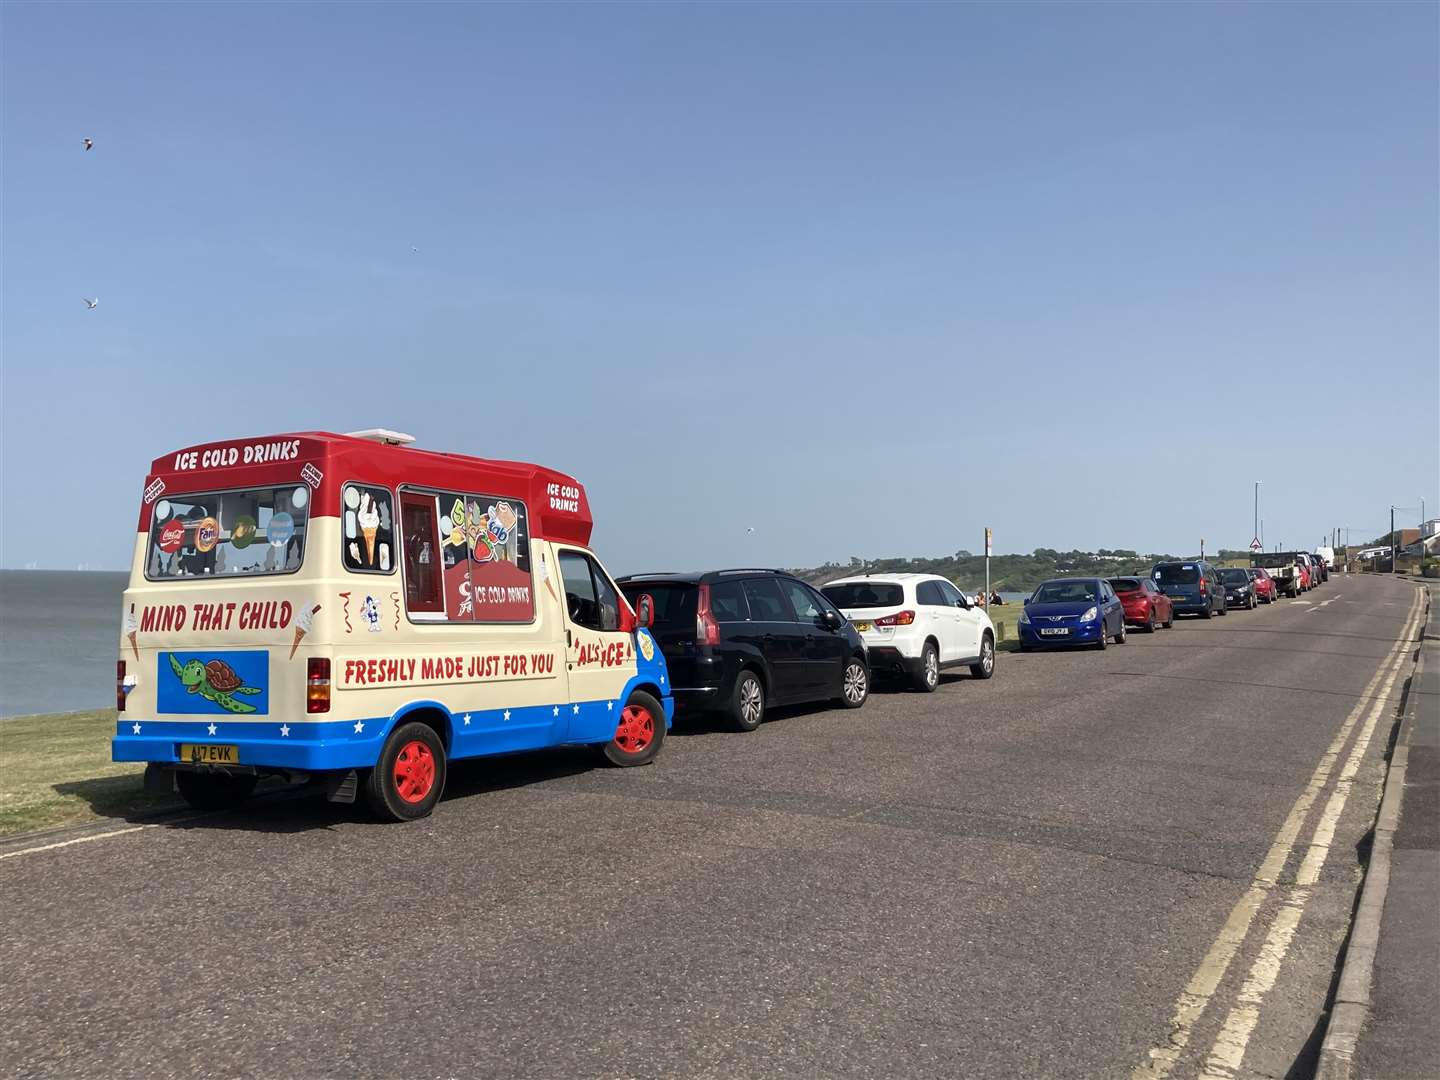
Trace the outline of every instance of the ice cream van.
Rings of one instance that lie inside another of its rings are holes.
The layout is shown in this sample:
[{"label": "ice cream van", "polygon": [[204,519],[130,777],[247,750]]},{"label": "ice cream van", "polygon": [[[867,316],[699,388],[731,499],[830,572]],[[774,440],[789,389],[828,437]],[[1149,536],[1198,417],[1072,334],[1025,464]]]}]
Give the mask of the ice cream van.
[{"label": "ice cream van", "polygon": [[378,429],[348,434],[308,432],[194,446],[155,459],[145,481],[119,645],[114,761],[145,762],[147,788],[178,791],[190,804],[207,809],[237,804],[267,775],[316,783],[336,802],[363,798],[386,820],[428,815],[442,796],[449,761],[569,744],[590,745],[615,766],[647,765],[659,751],[675,710],[664,659],[650,631],[654,600],[641,596],[633,609],[589,547],[592,520],[585,488],[569,476],[540,466],[417,449],[408,435]]}]

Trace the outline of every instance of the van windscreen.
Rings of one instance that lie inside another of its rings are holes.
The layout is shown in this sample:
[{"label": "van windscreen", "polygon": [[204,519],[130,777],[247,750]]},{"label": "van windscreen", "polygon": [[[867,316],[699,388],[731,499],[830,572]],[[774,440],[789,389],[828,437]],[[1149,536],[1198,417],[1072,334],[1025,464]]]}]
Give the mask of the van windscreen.
[{"label": "van windscreen", "polygon": [[904,604],[904,588],[897,583],[865,581],[827,585],[820,590],[834,605],[843,610],[852,609],[895,607]]},{"label": "van windscreen", "polygon": [[1154,579],[1161,587],[1176,585],[1195,585],[1200,579],[1200,573],[1198,567],[1193,564],[1163,564],[1155,568]]},{"label": "van windscreen", "polygon": [[297,571],[303,559],[311,492],[306,484],[166,496],[155,504],[145,563],[145,576],[151,580],[168,580],[213,575],[264,575]]}]

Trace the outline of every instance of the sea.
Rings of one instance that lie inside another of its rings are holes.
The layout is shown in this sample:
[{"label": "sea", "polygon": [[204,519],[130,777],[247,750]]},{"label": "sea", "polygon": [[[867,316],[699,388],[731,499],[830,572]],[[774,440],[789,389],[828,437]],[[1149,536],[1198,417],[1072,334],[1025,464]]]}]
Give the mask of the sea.
[{"label": "sea", "polygon": [[122,595],[128,579],[127,573],[0,570],[0,717],[114,707],[115,672],[122,617]]}]

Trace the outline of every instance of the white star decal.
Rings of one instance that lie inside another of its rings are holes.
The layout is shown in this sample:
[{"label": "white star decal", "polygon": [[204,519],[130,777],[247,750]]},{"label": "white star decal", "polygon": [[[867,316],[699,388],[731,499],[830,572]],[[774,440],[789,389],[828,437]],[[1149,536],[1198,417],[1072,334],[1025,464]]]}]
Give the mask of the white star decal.
[{"label": "white star decal", "polygon": [[471,714],[468,713],[463,716],[463,722],[464,726],[470,726],[472,717]]},{"label": "white star decal", "polygon": [[137,722],[132,725],[132,733],[138,735],[141,731],[141,724]]},{"label": "white star decal", "polygon": [[212,736],[216,735],[217,731],[217,725],[213,722],[208,725],[208,735]]},{"label": "white star decal", "polygon": [[613,701],[607,701],[607,711],[613,711],[614,703]]},{"label": "white star decal", "polygon": [[580,706],[578,703],[573,706],[573,714],[578,715],[580,710]]},{"label": "white star decal", "polygon": [[354,725],[354,732],[358,734],[363,732],[364,728],[364,721],[356,721]]},{"label": "white star decal", "polygon": [[283,724],[280,728],[280,733],[282,737],[288,737],[290,730],[288,725]]},{"label": "white star decal", "polygon": [[511,718],[511,711],[507,709],[503,714],[503,720],[508,722]]},{"label": "white star decal", "polygon": [[663,674],[661,674],[659,680],[662,685],[664,685],[666,681],[666,676]]},{"label": "white star decal", "polygon": [[[553,707],[553,716],[558,717],[560,711],[558,706]],[[137,732],[138,730],[138,724],[137,726]]]}]

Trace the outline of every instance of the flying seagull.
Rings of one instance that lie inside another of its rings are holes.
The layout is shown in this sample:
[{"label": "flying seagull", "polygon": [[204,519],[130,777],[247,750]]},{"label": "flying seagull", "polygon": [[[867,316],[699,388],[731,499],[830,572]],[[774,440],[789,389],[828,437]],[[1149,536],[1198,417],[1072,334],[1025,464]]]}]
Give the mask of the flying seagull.
[{"label": "flying seagull", "polygon": [[84,151],[90,151],[93,147],[93,140],[89,138],[84,138],[83,141]]},{"label": "flying seagull", "polygon": [[83,302],[86,304],[87,310],[94,310],[98,305],[98,297],[92,299],[82,297]]},{"label": "flying seagull", "polygon": [[419,253],[419,247],[412,245],[410,249],[412,253]]}]

